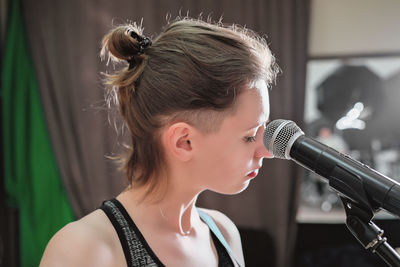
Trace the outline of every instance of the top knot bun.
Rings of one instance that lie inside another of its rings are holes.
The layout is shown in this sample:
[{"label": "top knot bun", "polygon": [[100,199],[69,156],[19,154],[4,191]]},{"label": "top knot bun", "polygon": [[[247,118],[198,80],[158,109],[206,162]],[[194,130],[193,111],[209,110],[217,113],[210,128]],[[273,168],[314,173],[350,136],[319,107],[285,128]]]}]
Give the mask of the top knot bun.
[{"label": "top knot bun", "polygon": [[[140,43],[140,36],[142,39],[146,38],[141,36],[143,29],[135,24],[125,24],[112,29],[109,33],[105,35],[102,41],[102,45],[101,56],[104,57],[108,54],[108,56],[114,59],[125,60],[129,61],[133,57],[142,53],[145,47]],[[138,36],[139,39],[134,37]]]}]

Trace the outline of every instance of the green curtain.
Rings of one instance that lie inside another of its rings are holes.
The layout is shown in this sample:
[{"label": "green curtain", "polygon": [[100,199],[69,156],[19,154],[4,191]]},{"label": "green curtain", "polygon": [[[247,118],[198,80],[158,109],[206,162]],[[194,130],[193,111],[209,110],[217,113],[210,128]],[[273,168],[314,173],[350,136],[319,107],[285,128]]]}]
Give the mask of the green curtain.
[{"label": "green curtain", "polygon": [[32,266],[38,266],[45,247],[52,235],[63,226],[74,219],[74,215],[61,180],[60,175],[52,149],[41,104],[37,81],[29,51],[26,33],[19,0],[9,1],[10,8],[9,21],[4,54],[4,60],[2,68],[1,91],[3,111],[3,121],[5,184],[9,205],[13,205],[19,208],[20,234],[20,244],[21,266],[25,267]]}]

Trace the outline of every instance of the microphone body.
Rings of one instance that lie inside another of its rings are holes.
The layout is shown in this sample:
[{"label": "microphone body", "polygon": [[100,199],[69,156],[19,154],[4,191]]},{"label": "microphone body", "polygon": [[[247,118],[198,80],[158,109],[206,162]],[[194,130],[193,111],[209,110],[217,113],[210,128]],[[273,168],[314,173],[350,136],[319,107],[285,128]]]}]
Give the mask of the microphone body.
[{"label": "microphone body", "polygon": [[306,137],[302,131],[294,122],[282,120],[277,120],[268,124],[264,133],[264,143],[267,149],[276,157],[280,158],[291,159],[300,165],[328,179],[330,186],[340,194],[348,198],[362,206],[376,211],[382,208],[400,217],[400,184],[384,175],[361,163],[311,138]]}]

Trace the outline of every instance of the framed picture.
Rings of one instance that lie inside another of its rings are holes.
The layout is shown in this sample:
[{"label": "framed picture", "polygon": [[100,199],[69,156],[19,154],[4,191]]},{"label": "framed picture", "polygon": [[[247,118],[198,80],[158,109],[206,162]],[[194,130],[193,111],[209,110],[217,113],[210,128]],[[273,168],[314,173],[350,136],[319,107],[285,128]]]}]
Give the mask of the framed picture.
[{"label": "framed picture", "polygon": [[[305,134],[325,144],[362,162],[393,179],[400,181],[400,56],[377,56],[375,57],[354,57],[323,59],[316,59],[308,61],[306,85],[306,97],[304,117],[306,124]],[[311,172],[305,172],[301,188],[301,199],[297,218],[299,222],[343,222],[345,217],[341,201],[338,196],[327,184],[327,180]],[[389,218],[389,214],[382,212],[377,217]]]}]

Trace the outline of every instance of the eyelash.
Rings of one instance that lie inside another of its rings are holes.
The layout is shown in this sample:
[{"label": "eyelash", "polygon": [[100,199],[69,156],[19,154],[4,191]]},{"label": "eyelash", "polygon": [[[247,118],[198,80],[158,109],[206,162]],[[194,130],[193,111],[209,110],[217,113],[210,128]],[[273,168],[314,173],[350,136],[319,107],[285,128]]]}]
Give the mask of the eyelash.
[{"label": "eyelash", "polygon": [[[244,137],[245,142],[247,143],[251,143],[256,141],[257,135],[254,136]],[[267,121],[264,125],[264,130],[265,128],[265,127],[268,123],[270,121]],[[259,131],[258,129],[257,133]]]},{"label": "eyelash", "polygon": [[251,137],[246,137],[244,138],[246,143],[249,143],[257,141],[256,140],[256,136],[249,136]]}]

